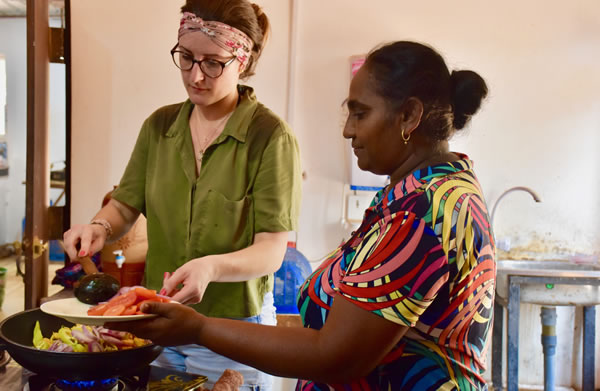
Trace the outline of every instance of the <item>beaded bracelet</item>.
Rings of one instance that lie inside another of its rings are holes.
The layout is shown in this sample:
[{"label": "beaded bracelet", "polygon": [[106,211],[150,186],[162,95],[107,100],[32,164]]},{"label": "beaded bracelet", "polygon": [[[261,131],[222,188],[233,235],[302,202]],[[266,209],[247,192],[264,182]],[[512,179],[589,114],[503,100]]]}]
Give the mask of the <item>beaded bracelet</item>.
[{"label": "beaded bracelet", "polygon": [[90,222],[91,225],[95,224],[103,226],[106,231],[107,235],[107,238],[105,239],[109,239],[112,235],[113,234],[113,230],[111,225],[107,220],[103,219],[95,219]]}]

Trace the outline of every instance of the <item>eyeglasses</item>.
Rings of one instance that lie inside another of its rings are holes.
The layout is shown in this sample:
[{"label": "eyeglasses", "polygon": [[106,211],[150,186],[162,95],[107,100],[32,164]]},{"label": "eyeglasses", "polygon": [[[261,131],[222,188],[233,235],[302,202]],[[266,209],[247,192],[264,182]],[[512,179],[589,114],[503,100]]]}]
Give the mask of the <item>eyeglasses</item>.
[{"label": "eyeglasses", "polygon": [[197,62],[202,72],[208,77],[213,78],[217,78],[221,76],[225,67],[231,64],[236,58],[235,56],[225,62],[222,62],[214,59],[208,58],[201,60],[194,59],[193,55],[188,52],[176,49],[178,45],[174,45],[176,46],[171,50],[171,54],[173,61],[178,68],[185,71],[190,71]]}]

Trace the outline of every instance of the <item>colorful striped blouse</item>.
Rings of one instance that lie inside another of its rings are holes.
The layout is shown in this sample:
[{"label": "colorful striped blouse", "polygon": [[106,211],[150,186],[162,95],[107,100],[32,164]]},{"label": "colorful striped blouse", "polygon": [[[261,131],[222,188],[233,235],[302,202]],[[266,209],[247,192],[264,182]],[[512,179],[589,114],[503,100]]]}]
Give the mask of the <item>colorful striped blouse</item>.
[{"label": "colorful striped blouse", "polygon": [[467,156],[461,155],[461,160],[429,167],[414,172],[392,188],[378,192],[371,205],[365,212],[362,224],[343,245],[330,254],[323,263],[305,282],[298,293],[298,305],[305,327],[320,329],[324,324],[335,294],[341,294],[358,306],[391,321],[410,328],[395,347],[369,375],[350,384],[323,384],[302,380],[298,381],[297,390],[405,390],[410,391],[447,390],[487,390],[482,375],[486,365],[485,360],[490,341],[495,283],[495,246],[487,210],[480,187]]}]

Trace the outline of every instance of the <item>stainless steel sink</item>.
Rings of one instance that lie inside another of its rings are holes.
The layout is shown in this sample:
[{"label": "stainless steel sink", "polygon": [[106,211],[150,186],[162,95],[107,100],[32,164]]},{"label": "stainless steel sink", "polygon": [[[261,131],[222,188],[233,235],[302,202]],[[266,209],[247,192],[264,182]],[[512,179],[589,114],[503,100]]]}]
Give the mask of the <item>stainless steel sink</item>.
[{"label": "stainless steel sink", "polygon": [[[498,260],[497,265],[496,295],[507,302],[508,297],[508,275],[535,277],[549,277],[548,283],[526,283],[520,285],[520,302],[534,304],[552,306],[563,306],[568,305],[581,306],[600,305],[600,285],[591,285],[588,281],[592,279],[600,279],[600,267],[596,265],[576,264],[564,261],[509,260]],[[552,282],[569,279],[569,284],[554,283]]]}]

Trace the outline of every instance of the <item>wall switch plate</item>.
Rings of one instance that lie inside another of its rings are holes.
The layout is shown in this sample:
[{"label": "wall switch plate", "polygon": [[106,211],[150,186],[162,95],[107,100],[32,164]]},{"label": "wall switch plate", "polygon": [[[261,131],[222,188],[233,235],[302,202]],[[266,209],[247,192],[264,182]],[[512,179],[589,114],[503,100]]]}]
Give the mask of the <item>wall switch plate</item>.
[{"label": "wall switch plate", "polygon": [[363,218],[365,210],[368,208],[373,198],[373,195],[360,195],[352,194],[348,196],[347,201],[346,216],[346,220],[350,222],[361,222]]}]

